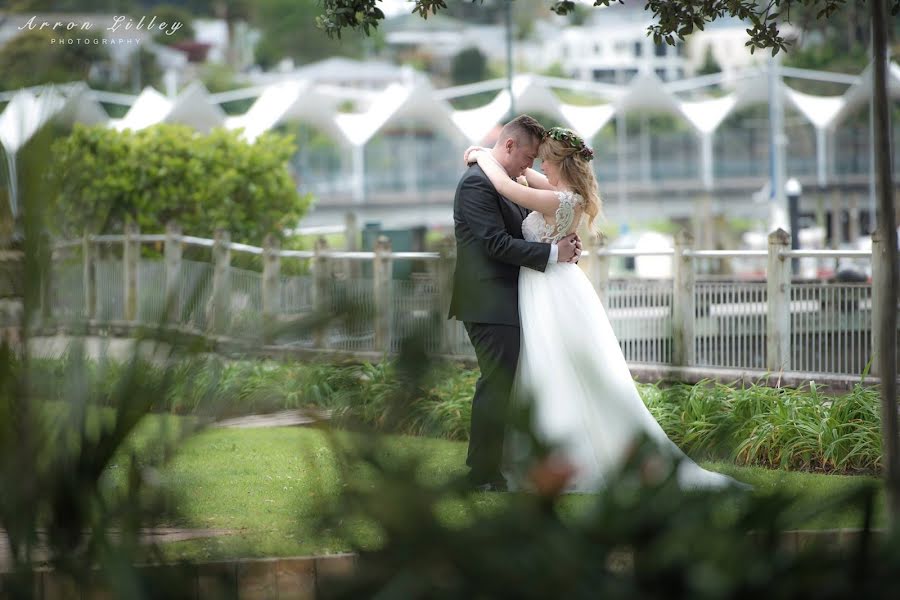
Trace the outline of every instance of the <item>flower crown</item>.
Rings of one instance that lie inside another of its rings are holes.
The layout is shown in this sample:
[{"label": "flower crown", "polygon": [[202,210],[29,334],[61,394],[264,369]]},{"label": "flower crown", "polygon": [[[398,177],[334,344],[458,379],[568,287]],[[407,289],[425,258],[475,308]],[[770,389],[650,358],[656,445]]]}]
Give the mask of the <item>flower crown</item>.
[{"label": "flower crown", "polygon": [[545,131],[544,138],[551,138],[556,141],[564,143],[576,150],[578,155],[586,161],[592,160],[594,155],[593,150],[587,146],[582,138],[569,129],[558,127],[554,127]]}]

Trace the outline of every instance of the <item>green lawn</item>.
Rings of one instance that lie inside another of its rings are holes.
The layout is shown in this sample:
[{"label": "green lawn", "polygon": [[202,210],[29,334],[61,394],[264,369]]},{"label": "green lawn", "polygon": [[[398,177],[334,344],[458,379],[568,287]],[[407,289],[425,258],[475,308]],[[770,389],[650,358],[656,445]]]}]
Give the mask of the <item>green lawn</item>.
[{"label": "green lawn", "polygon": [[[338,466],[325,433],[317,429],[272,428],[268,429],[211,429],[189,440],[179,452],[163,476],[163,481],[178,497],[178,516],[172,524],[189,527],[234,529],[237,534],[214,539],[169,544],[166,551],[173,557],[208,559],[235,557],[289,556],[340,552],[349,546],[335,534],[316,530],[311,523],[323,507],[334,500],[341,484]],[[722,463],[703,463],[706,467],[729,474],[754,486],[760,495],[778,490],[787,491],[815,504],[824,505],[841,492],[868,478],[809,474],[741,467]],[[389,448],[399,456],[414,453],[422,456],[421,481],[436,483],[463,472],[466,443],[433,439],[397,436],[389,439]],[[827,528],[858,527],[861,523],[860,511],[829,511],[815,519],[789,524],[797,528]],[[510,495],[487,493],[480,494],[474,505],[479,509],[500,510]],[[592,500],[586,496],[569,496],[560,504],[564,516],[576,516]],[[452,522],[462,522],[467,518],[464,507],[448,506],[445,517]],[[879,497],[875,525],[883,526],[883,497]],[[364,525],[354,535],[367,536]]]}]

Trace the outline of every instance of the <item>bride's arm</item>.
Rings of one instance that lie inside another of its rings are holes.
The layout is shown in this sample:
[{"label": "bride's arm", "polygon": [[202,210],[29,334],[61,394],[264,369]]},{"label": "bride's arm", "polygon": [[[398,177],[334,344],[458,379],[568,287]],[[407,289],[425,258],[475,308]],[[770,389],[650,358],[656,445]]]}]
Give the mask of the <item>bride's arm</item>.
[{"label": "bride's arm", "polygon": [[478,163],[498,192],[511,201],[525,208],[539,212],[545,215],[553,217],[561,204],[556,192],[544,189],[535,189],[521,185],[510,179],[507,173],[488,152],[478,150],[475,154]]},{"label": "bride's arm", "polygon": [[545,190],[556,191],[555,187],[549,183],[549,181],[545,175],[531,168],[528,168],[525,173],[525,177],[529,187],[536,189],[541,189]]},{"label": "bride's arm", "polygon": [[[524,175],[527,185],[532,188],[556,191],[556,187],[550,184],[546,176],[542,173],[531,168],[527,168]],[[479,151],[490,152],[488,148],[477,146],[469,146],[464,153],[464,161],[467,166],[475,161],[476,153]]]}]

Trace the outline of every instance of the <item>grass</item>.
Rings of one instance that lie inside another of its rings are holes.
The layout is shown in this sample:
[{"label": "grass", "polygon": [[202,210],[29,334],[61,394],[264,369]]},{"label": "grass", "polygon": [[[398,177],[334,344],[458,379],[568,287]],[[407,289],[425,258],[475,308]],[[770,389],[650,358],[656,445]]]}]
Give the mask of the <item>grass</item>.
[{"label": "grass", "polygon": [[[316,429],[274,428],[266,429],[211,429],[186,442],[162,476],[162,483],[178,497],[178,517],[170,525],[236,530],[234,535],[169,544],[165,550],[170,557],[203,560],[237,557],[289,556],[334,553],[351,548],[350,540],[331,530],[320,530],[315,527],[316,517],[338,497],[342,483],[339,467],[325,432]],[[826,506],[831,500],[868,478],[788,472],[714,462],[701,464],[754,485],[758,495],[785,491],[814,506]],[[432,485],[463,473],[466,446],[464,442],[404,436],[388,437],[388,450],[397,457],[413,455],[421,457],[420,480]],[[789,528],[835,528],[858,527],[862,524],[861,510],[825,508],[821,515],[788,523]],[[576,518],[590,505],[590,496],[569,496],[560,504],[563,518]],[[482,494],[473,505],[480,510],[500,510],[511,496],[503,494]],[[468,517],[465,507],[449,502],[442,517],[449,523],[464,523]],[[349,528],[350,537],[376,544],[378,539],[364,522]],[[883,495],[879,496],[874,526],[884,526]],[[339,433],[338,440],[354,434]]]}]

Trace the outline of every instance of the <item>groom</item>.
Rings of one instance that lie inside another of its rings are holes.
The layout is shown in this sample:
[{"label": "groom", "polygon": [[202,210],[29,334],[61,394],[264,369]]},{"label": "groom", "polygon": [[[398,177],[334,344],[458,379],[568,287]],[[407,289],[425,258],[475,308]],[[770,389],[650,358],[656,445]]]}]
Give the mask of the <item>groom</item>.
[{"label": "groom", "polygon": [[[481,374],[474,392],[467,463],[470,468],[469,481],[477,489],[486,491],[506,489],[501,467],[506,415],[520,349],[520,322],[518,306],[518,277],[520,266],[543,271],[550,262],[575,262],[581,251],[581,245],[575,233],[562,239],[558,244],[528,242],[523,239],[522,223],[528,211],[500,196],[476,162],[468,168],[459,182],[454,199],[454,217],[457,257],[449,315],[463,322],[475,350]],[[517,178],[533,165],[544,131],[543,127],[531,116],[521,115],[504,126],[491,153],[511,178]]]}]

